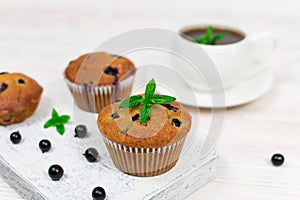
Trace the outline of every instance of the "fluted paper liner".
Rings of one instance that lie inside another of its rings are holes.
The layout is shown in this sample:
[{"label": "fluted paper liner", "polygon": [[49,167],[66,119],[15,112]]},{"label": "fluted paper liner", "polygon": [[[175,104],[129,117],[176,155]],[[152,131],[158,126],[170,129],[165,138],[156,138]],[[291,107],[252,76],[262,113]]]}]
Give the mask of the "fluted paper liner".
[{"label": "fluted paper liner", "polygon": [[86,84],[80,85],[72,82],[65,78],[65,80],[69,88],[78,107],[85,111],[99,113],[104,106],[110,105],[114,101],[123,99],[130,96],[133,84],[134,78],[133,74],[127,78],[119,82],[118,85],[93,86]]},{"label": "fluted paper liner", "polygon": [[146,177],[159,175],[164,173],[168,171],[174,167],[179,157],[184,144],[185,138],[184,138],[177,142],[164,147],[158,148],[139,148],[129,147],[112,141],[104,137],[104,141],[114,164],[118,169],[128,174],[141,177]]}]

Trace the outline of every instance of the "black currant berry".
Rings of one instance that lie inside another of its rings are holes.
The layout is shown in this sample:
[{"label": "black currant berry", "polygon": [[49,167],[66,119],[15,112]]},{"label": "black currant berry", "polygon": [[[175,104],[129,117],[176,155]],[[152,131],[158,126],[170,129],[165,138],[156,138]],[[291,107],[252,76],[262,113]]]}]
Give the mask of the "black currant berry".
[{"label": "black currant berry", "polygon": [[56,181],[61,180],[59,179],[63,176],[64,172],[63,168],[59,165],[53,165],[49,168],[48,173],[50,177],[53,181]]},{"label": "black currant berry", "polygon": [[84,125],[78,125],[77,127],[76,125],[75,132],[75,137],[82,138],[86,136],[87,134],[87,127]]},{"label": "black currant berry", "polygon": [[95,189],[94,187],[92,194],[93,200],[104,200],[106,198],[106,194],[105,190],[101,187],[96,187]]},{"label": "black currant berry", "polygon": [[21,84],[25,84],[25,81],[22,79],[18,79],[18,83]]},{"label": "black currant berry", "polygon": [[271,163],[272,162],[274,166],[281,166],[284,162],[284,156],[282,154],[276,153],[278,154],[274,154],[271,159]]},{"label": "black currant berry", "polygon": [[116,112],[114,113],[110,116],[114,119],[116,119],[120,117],[118,113]]},{"label": "black currant berry", "polygon": [[11,140],[13,144],[17,144],[20,143],[20,142],[22,138],[20,133],[18,132],[20,131],[16,131],[12,133],[11,132],[10,139]]},{"label": "black currant berry", "polygon": [[42,153],[48,152],[51,148],[51,144],[49,140],[43,139],[45,140],[41,140],[39,144],[39,148],[41,149]]},{"label": "black currant berry", "polygon": [[89,162],[95,162],[97,160],[98,154],[97,150],[94,148],[88,148],[83,155],[84,155]]},{"label": "black currant berry", "polygon": [[8,84],[4,83],[2,83],[0,89],[0,93],[4,92],[8,87]]},{"label": "black currant berry", "polygon": [[109,75],[116,76],[118,73],[118,69],[116,68],[114,68],[110,66],[109,66],[105,68],[104,73]]},{"label": "black currant berry", "polygon": [[173,124],[171,125],[174,125],[178,127],[182,126],[181,125],[181,121],[175,118],[173,118],[171,123]]},{"label": "black currant berry", "polygon": [[136,121],[139,120],[140,115],[138,114],[137,114],[132,117],[132,121]]},{"label": "black currant berry", "polygon": [[173,110],[171,111],[177,112],[178,108],[173,106],[169,104],[160,104],[163,106],[167,108],[169,110]]}]

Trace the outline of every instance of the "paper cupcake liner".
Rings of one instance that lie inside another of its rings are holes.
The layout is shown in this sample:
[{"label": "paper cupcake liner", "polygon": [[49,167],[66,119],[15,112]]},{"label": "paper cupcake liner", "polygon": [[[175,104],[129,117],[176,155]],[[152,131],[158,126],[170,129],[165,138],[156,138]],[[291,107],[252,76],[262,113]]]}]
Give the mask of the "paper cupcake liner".
[{"label": "paper cupcake liner", "polygon": [[118,169],[128,174],[141,177],[157,176],[166,172],[173,168],[177,162],[184,144],[185,138],[184,138],[177,142],[164,147],[158,148],[139,148],[129,147],[112,141],[104,137],[104,141],[114,164]]},{"label": "paper cupcake liner", "polygon": [[80,85],[72,82],[65,78],[65,80],[69,88],[78,107],[85,111],[99,113],[103,107],[112,104],[114,100],[121,100],[129,96],[130,96],[134,80],[134,76],[132,75],[125,79],[119,82],[117,86],[116,85],[98,86],[91,86],[87,84]]}]

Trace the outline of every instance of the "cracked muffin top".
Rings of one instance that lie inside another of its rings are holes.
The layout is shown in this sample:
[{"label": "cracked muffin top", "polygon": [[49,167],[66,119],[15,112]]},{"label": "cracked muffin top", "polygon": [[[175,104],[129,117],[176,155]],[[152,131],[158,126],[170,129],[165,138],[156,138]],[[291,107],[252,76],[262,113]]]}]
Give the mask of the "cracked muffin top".
[{"label": "cracked muffin top", "polygon": [[25,75],[20,73],[1,73],[0,76],[0,124],[7,125],[23,121],[25,119],[33,114],[40,100],[43,89],[36,81]]},{"label": "cracked muffin top", "polygon": [[153,105],[151,109],[150,118],[146,123],[142,124],[140,120],[140,111],[141,105],[134,108],[119,108],[120,102],[107,106],[102,110],[98,116],[98,126],[103,135],[109,139],[115,142],[126,146],[140,148],[159,148],[179,141],[187,135],[191,127],[191,115],[179,102],[175,101],[168,104],[159,104]]},{"label": "cracked muffin top", "polygon": [[96,53],[91,53],[83,55],[76,59],[70,62],[65,71],[65,77],[70,81],[77,84],[87,84],[93,86],[98,86],[115,84],[118,80],[122,80],[126,78],[132,74],[135,67],[133,63],[128,59],[124,57],[110,54],[105,52],[94,52]]}]

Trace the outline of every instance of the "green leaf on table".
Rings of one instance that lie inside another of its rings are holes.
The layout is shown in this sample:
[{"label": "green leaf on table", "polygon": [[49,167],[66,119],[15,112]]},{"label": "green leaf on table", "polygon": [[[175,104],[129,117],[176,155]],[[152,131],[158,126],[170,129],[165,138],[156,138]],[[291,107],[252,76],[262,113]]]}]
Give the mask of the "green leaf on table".
[{"label": "green leaf on table", "polygon": [[63,124],[67,123],[70,119],[70,116],[68,115],[63,115],[59,117],[59,122]]},{"label": "green leaf on table", "polygon": [[59,116],[56,110],[54,109],[52,109],[52,119],[54,120],[58,120]]},{"label": "green leaf on table", "polygon": [[65,129],[64,125],[57,125],[56,128],[57,132],[61,135],[63,135],[65,131]]},{"label": "green leaf on table", "polygon": [[63,135],[65,131],[65,129],[64,125],[70,120],[70,116],[68,115],[63,115],[59,116],[58,112],[54,109],[52,109],[52,118],[47,121],[44,125],[44,129],[45,128],[55,127],[57,132],[61,135]]},{"label": "green leaf on table", "polygon": [[55,126],[55,121],[53,119],[49,119],[44,125],[44,128],[48,128],[52,126]]}]

